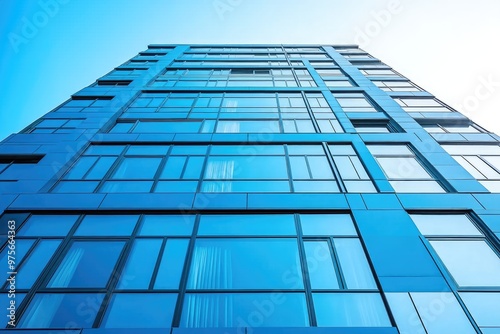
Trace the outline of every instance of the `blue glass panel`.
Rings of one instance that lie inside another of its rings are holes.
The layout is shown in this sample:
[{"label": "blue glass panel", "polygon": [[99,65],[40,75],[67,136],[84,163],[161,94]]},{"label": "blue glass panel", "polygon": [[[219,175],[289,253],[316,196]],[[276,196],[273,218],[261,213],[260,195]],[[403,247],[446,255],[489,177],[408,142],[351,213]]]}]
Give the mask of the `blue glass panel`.
[{"label": "blue glass panel", "polygon": [[[112,297],[103,320],[102,327],[109,328],[170,328],[175,308],[177,298],[177,294],[159,293],[115,293]],[[144,307],[138,307],[138,305],[144,305]]]},{"label": "blue glass panel", "polygon": [[412,292],[410,294],[413,302],[418,312],[428,334],[441,333],[474,334],[476,333],[462,307],[458,302],[452,292]]},{"label": "blue glass panel", "polygon": [[348,214],[301,214],[300,217],[303,234],[307,236],[356,236],[357,234],[351,216]]},{"label": "blue glass panel", "polygon": [[193,157],[189,157],[183,176],[184,179],[199,179],[205,158],[203,157],[195,157],[191,156]]},{"label": "blue glass panel", "polygon": [[85,179],[98,179],[98,180],[102,179],[111,167],[116,160],[116,158],[114,157],[100,157],[98,161],[93,167],[90,172],[86,175]]},{"label": "blue glass panel", "polygon": [[466,236],[482,236],[482,234],[475,226],[469,218],[465,214],[453,215],[440,214],[434,215],[418,215],[414,214],[410,216],[415,223],[420,232],[424,235],[429,236],[459,236],[457,235]]},{"label": "blue glass panel", "polygon": [[[285,158],[284,156],[229,156],[227,157],[209,157],[205,171],[205,178],[208,179],[287,179],[288,177]],[[270,165],[274,168],[269,168]]]},{"label": "blue glass panel", "polygon": [[97,160],[99,158],[95,157],[81,157],[73,166],[69,172],[65,175],[65,179],[82,179],[84,176]]},{"label": "blue glass panel", "polygon": [[168,192],[196,192],[198,184],[198,181],[159,181],[154,191],[155,193]]},{"label": "blue glass panel", "polygon": [[13,321],[16,325],[18,322],[16,315],[17,311],[19,308],[27,293],[16,293],[14,294],[8,294],[6,293],[0,294],[0,306],[2,310],[6,310],[6,316],[0,318],[0,328],[4,328],[7,326],[8,322]]},{"label": "blue glass panel", "polygon": [[190,236],[193,230],[194,223],[196,216],[192,215],[145,215],[143,219],[142,225],[138,233],[140,236]]},{"label": "blue glass panel", "polygon": [[202,183],[201,191],[204,192],[290,192],[290,187],[288,181],[216,181],[212,182],[206,181]]},{"label": "blue glass panel", "polygon": [[207,151],[208,147],[206,146],[187,146],[177,145],[179,146],[174,146],[171,151],[171,155],[205,155]]},{"label": "blue glass panel", "polygon": [[161,145],[132,145],[127,151],[126,155],[161,155],[161,156],[166,154],[169,148],[169,146]]},{"label": "blue glass panel", "polygon": [[127,133],[133,127],[134,123],[117,123],[112,129],[110,132],[111,133]]},{"label": "blue glass panel", "polygon": [[241,146],[230,145],[226,146],[222,145],[216,146],[215,144],[211,149],[211,155],[232,155],[249,156],[254,157],[258,155],[284,155],[284,147],[281,145],[239,145]]},{"label": "blue glass panel", "polygon": [[319,327],[392,327],[381,297],[378,293],[313,293],[313,299],[316,315],[317,322]]},{"label": "blue glass panel", "polygon": [[161,173],[160,178],[165,179],[178,179],[181,177],[183,169],[185,164],[186,158],[185,156],[172,156],[170,157],[169,157]]},{"label": "blue glass panel", "polygon": [[97,181],[60,181],[51,192],[58,193],[93,193],[99,184],[99,182]]},{"label": "blue glass panel", "polygon": [[86,155],[120,155],[123,151],[125,147],[126,146],[120,145],[92,145],[83,153]]},{"label": "blue glass panel", "polygon": [[146,193],[150,192],[154,181],[107,181],[99,190],[98,192],[103,193]]},{"label": "blue glass panel", "polygon": [[394,318],[400,333],[411,334],[417,334],[426,333],[422,323],[410,297],[408,293],[385,293],[385,296],[388,302]]},{"label": "blue glass panel", "polygon": [[476,287],[485,286],[493,286],[500,287],[500,258],[484,240],[432,240],[430,243],[459,286],[472,286]]},{"label": "blue glass panel", "polygon": [[101,304],[104,298],[105,294],[86,293],[76,293],[68,294],[52,293],[48,294],[44,293],[40,293],[35,295],[33,299],[30,303],[27,310],[23,315],[18,325],[19,328],[69,328],[66,326],[71,326],[71,328],[91,328]]},{"label": "blue glass panel", "polygon": [[339,192],[338,184],[334,181],[295,181],[295,179],[293,183],[295,192],[325,192],[323,193]]},{"label": "blue glass panel", "polygon": [[158,168],[162,158],[125,158],[114,173],[112,179],[152,179],[154,176]]},{"label": "blue glass panel", "polygon": [[246,235],[250,236],[255,235],[275,235],[296,236],[295,224],[293,215],[284,215],[270,214],[268,215],[202,215],[200,219],[200,224],[198,230],[198,235]]},{"label": "blue glass panel", "polygon": [[26,223],[25,223],[17,234],[19,236],[32,236],[36,237],[47,236],[66,236],[71,228],[77,220],[79,216],[71,215],[32,215]]},{"label": "blue glass panel", "polygon": [[306,241],[304,244],[306,255],[306,260],[312,289],[338,289],[339,285],[335,268],[331,252],[327,241]]},{"label": "blue glass panel", "polygon": [[186,294],[181,316],[180,327],[197,328],[230,327],[246,328],[261,327],[305,327],[309,326],[308,312],[304,294],[302,293],[286,293],[276,292],[274,293],[231,293]]},{"label": "blue glass panel", "polygon": [[131,235],[138,220],[139,216],[135,215],[86,215],[75,233],[76,236],[127,236]]},{"label": "blue glass panel", "polygon": [[198,239],[196,242],[188,282],[188,288],[201,289],[297,289],[303,288],[302,274],[299,259],[297,243],[296,239]]},{"label": "blue glass panel", "polygon": [[434,181],[410,181],[404,180],[406,181],[389,181],[395,192],[406,193],[445,193],[446,191],[440,186],[438,182]]},{"label": "blue glass panel", "polygon": [[334,241],[334,246],[336,250],[346,285],[350,289],[377,289],[377,287],[363,249],[359,240],[354,238],[336,238]]},{"label": "blue glass panel", "polygon": [[16,288],[21,289],[27,289],[31,288],[33,284],[38,278],[38,277],[50,259],[61,242],[60,240],[41,240],[36,246],[34,250],[23,264],[21,268],[18,272],[16,282]]},{"label": "blue glass panel", "polygon": [[459,294],[477,324],[481,327],[498,327],[500,330],[500,318],[498,314],[498,308],[500,304],[500,292],[460,292]]},{"label": "blue glass panel", "polygon": [[118,258],[124,245],[123,241],[75,241],[70,248],[56,271],[47,286],[54,288],[105,288]]},{"label": "blue glass panel", "polygon": [[[9,256],[8,252],[14,250],[15,252],[14,257],[15,255],[15,268],[17,268],[18,264],[22,261],[29,250],[32,246],[35,240],[23,239],[17,239],[14,245],[10,249],[8,243],[2,251],[0,257],[0,269],[1,277],[0,275],[1,282],[5,282],[6,279],[11,275],[6,273],[13,272],[9,266],[8,257]],[[13,256],[12,252],[10,255]]]},{"label": "blue glass panel", "polygon": [[155,289],[178,289],[180,280],[184,266],[185,259],[189,243],[189,239],[169,239],[164,250],[154,286]]},{"label": "blue glass panel", "polygon": [[133,246],[124,269],[123,270],[118,283],[118,289],[148,289],[151,279],[158,257],[161,245],[162,245],[162,239],[136,239]]}]

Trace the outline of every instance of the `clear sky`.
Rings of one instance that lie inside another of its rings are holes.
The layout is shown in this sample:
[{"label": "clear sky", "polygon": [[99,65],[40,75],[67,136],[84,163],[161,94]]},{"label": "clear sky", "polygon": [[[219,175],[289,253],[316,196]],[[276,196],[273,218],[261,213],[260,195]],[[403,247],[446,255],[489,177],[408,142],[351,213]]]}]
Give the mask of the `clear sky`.
[{"label": "clear sky", "polygon": [[92,83],[98,78],[135,55],[152,43],[279,43],[329,44],[356,43],[447,103],[455,107],[489,130],[500,134],[500,37],[500,0],[453,0],[355,0],[181,0],[0,0],[0,139],[20,130],[68,98],[71,94]]}]

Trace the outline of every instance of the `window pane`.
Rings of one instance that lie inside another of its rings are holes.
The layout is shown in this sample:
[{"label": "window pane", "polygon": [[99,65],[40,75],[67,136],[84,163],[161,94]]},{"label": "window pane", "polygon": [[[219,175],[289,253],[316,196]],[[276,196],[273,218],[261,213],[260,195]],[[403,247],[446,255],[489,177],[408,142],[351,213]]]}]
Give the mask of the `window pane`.
[{"label": "window pane", "polygon": [[[239,293],[231,294],[227,293],[193,294],[187,294],[184,303],[179,327],[198,328],[227,327],[253,326],[260,327],[304,327],[309,326],[308,313],[304,293],[280,293]],[[262,309],[265,315],[258,318],[255,313]]]},{"label": "window pane", "polygon": [[[429,334],[451,333],[470,334],[478,333],[474,329],[454,295],[452,293],[440,292],[414,292],[410,294],[417,310],[421,316],[421,319],[426,329]],[[436,310],[430,314],[429,314],[429,310]]]},{"label": "window pane", "polygon": [[[15,245],[15,255],[17,264],[16,265],[16,269],[19,263],[23,260],[29,250],[32,246],[35,240],[23,239],[17,239]],[[0,267],[2,271],[0,271],[1,275],[0,278],[2,283],[6,281],[6,280],[11,275],[7,273],[12,271],[9,266],[8,262],[8,258],[9,254],[7,253],[11,250],[8,244],[2,251],[0,258]]]},{"label": "window pane", "polygon": [[327,241],[308,241],[304,243],[306,255],[306,262],[308,266],[308,270],[312,289],[338,289],[339,285],[337,275],[333,261],[331,252]]},{"label": "window pane", "polygon": [[300,216],[302,231],[305,236],[357,236],[351,216],[347,214],[301,214]]},{"label": "window pane", "polygon": [[36,247],[34,251],[30,254],[28,258],[23,264],[20,271],[16,277],[16,287],[19,289],[27,289],[31,288],[33,284],[38,278],[38,277],[50,259],[61,242],[60,240],[41,240]]},{"label": "window pane", "polygon": [[116,157],[100,157],[98,161],[97,162],[86,176],[85,179],[102,179],[116,160]]},{"label": "window pane", "polygon": [[182,172],[184,168],[186,157],[182,156],[176,157],[178,156],[173,156],[169,157],[166,163],[160,176],[160,178],[165,179],[177,179],[181,178]]},{"label": "window pane", "polygon": [[[14,306],[17,310],[18,309],[25,297],[27,293],[22,293],[16,292],[15,297],[11,298],[12,296],[9,297],[9,294],[7,293],[0,294],[0,307],[4,310],[6,310],[6,315],[0,319],[0,328],[5,328],[12,319],[11,316],[15,316],[15,313],[13,314],[12,305],[12,301]],[[19,319],[15,318],[16,325]]]},{"label": "window pane", "polygon": [[497,256],[486,242],[477,240],[459,241],[461,240],[445,241],[429,241],[459,286],[500,286],[500,258]]},{"label": "window pane", "polygon": [[410,157],[406,158],[400,157],[378,157],[377,160],[381,166],[384,171],[386,175],[390,179],[431,179],[431,177],[425,170],[417,161],[415,158]]},{"label": "window pane", "polygon": [[[177,298],[177,294],[157,293],[115,293],[112,297],[103,320],[102,327],[109,328],[170,328],[175,308]],[[145,307],[137,307],[142,304]]]},{"label": "window pane", "polygon": [[200,225],[198,231],[198,235],[246,235],[250,236],[255,235],[285,235],[294,236],[296,235],[294,218],[293,215],[275,215],[203,215],[200,219]]},{"label": "window pane", "polygon": [[100,193],[126,193],[137,192],[146,193],[150,192],[153,182],[151,181],[106,181],[102,187],[99,190]]},{"label": "window pane", "polygon": [[161,161],[161,158],[125,158],[115,172],[112,178],[115,179],[152,179],[156,172]]},{"label": "window pane", "polygon": [[408,193],[442,193],[447,192],[435,181],[389,181],[392,187],[394,188],[395,192]]},{"label": "window pane", "polygon": [[388,317],[384,304],[380,295],[375,293],[313,293],[313,300],[315,308],[317,321],[319,327],[391,327],[391,323]]},{"label": "window pane", "polygon": [[61,216],[49,215],[32,215],[29,219],[22,227],[20,231],[16,234],[19,236],[33,236],[37,237],[48,236],[66,236],[71,228],[77,220],[78,216],[60,215]]},{"label": "window pane", "polygon": [[476,322],[481,327],[496,327],[500,328],[500,318],[498,314],[498,308],[500,304],[500,293],[496,292],[460,292],[459,294],[471,314]]},{"label": "window pane", "polygon": [[148,289],[151,279],[158,257],[161,245],[162,245],[162,239],[136,239],[130,253],[125,267],[120,277],[117,289]]},{"label": "window pane", "polygon": [[410,216],[422,234],[428,236],[439,236],[437,235],[448,236],[460,235],[467,236],[481,236],[482,234],[474,225],[466,215],[447,215],[443,214],[435,215],[419,215],[415,214]]},{"label": "window pane", "polygon": [[143,219],[142,225],[138,233],[140,236],[190,236],[192,232],[196,216],[192,215],[145,215]]},{"label": "window pane", "polygon": [[398,328],[400,333],[411,334],[421,334],[426,332],[422,324],[418,314],[408,293],[385,293],[385,296],[388,302]]},{"label": "window pane", "polygon": [[178,289],[181,276],[189,243],[189,239],[169,239],[166,245],[161,259],[161,263],[159,268],[154,286],[155,289]]},{"label": "window pane", "polygon": [[[211,182],[205,181],[202,185],[202,192],[290,192],[289,181],[222,181],[217,181]],[[329,187],[327,191],[335,191],[336,187]]]},{"label": "window pane", "polygon": [[341,269],[347,288],[352,289],[376,289],[377,287],[368,262],[363,249],[359,240],[352,238],[345,239],[335,238],[334,243]]},{"label": "window pane", "polygon": [[72,245],[68,252],[49,282],[47,287],[58,288],[62,288],[66,287],[71,288],[105,288],[125,242],[117,241],[75,241]]},{"label": "window pane", "polygon": [[[205,173],[205,178],[208,179],[287,179],[287,170],[284,156],[234,156],[232,157],[209,157]],[[269,168],[270,165],[274,168]]]},{"label": "window pane", "polygon": [[[298,252],[297,241],[293,239],[197,239],[188,281],[188,288],[201,289],[292,289],[303,288],[303,284]],[[288,278],[284,279],[285,274]]]},{"label": "window pane", "polygon": [[[68,324],[71,324],[72,328],[91,328],[95,319],[98,310],[106,294],[80,293],[62,294],[58,293],[42,294],[36,294],[23,315],[18,325],[19,328],[67,328]],[[90,304],[86,310],[82,309],[82,305]]]},{"label": "window pane", "polygon": [[132,233],[138,220],[139,216],[135,215],[86,215],[75,233],[76,236],[130,236]]}]

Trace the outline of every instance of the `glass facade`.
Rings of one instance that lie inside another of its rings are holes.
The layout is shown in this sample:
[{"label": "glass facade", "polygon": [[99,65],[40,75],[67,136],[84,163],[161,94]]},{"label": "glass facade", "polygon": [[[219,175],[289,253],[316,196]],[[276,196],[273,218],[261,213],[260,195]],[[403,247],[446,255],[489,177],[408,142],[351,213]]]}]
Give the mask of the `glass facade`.
[{"label": "glass facade", "polygon": [[0,300],[3,311],[0,333],[16,329],[20,334],[207,333],[375,333],[500,333],[498,310],[500,299],[500,212],[500,138],[477,125],[411,81],[356,46],[278,45],[150,45],[148,49],[104,75],[0,146],[0,266],[3,279]]}]

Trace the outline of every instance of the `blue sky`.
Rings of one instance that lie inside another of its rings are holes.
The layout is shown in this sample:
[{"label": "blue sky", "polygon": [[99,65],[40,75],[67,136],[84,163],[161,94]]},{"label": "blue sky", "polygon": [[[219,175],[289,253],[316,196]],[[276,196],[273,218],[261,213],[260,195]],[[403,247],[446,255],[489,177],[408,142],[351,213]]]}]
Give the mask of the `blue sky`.
[{"label": "blue sky", "polygon": [[440,98],[466,114],[489,130],[500,133],[500,63],[497,58],[500,50],[500,31],[500,2],[496,0],[454,1],[452,6],[445,0],[359,0],[352,2],[337,0],[187,0],[183,1],[163,0],[120,1],[116,0],[0,0],[0,139],[20,130],[65,100],[73,93],[90,84],[116,66],[124,62],[152,43],[318,43],[327,44],[356,43]]}]

